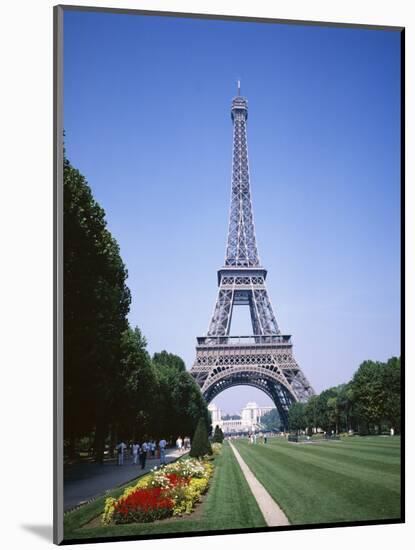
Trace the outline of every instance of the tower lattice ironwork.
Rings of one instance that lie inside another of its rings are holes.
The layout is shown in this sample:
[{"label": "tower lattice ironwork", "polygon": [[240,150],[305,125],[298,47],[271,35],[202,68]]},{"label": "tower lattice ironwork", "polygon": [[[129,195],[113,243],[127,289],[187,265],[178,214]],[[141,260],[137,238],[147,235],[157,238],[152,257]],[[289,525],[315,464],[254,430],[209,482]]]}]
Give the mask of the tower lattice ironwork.
[{"label": "tower lattice ironwork", "polygon": [[[238,95],[232,100],[231,115],[233,123],[233,149],[230,217],[224,266],[218,270],[218,295],[206,337],[197,337],[196,359],[191,372],[200,386],[205,399],[209,402],[225,389],[238,385],[249,385],[262,390],[274,401],[284,426],[286,429],[288,409],[293,402],[307,400],[314,392],[293,356],[291,336],[281,334],[268,294],[265,283],[267,272],[261,265],[257,248],[251,198],[247,140],[248,103],[246,99],[240,96],[240,85],[238,81]],[[230,336],[233,306],[245,305],[249,307],[253,332],[251,336]]]}]

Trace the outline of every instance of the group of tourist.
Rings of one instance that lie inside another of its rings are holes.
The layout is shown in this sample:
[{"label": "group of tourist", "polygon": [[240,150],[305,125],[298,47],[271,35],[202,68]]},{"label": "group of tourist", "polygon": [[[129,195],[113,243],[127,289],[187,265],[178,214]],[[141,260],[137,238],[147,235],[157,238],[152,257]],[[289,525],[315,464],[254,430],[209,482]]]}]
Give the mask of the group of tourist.
[{"label": "group of tourist", "polygon": [[176,446],[179,452],[185,452],[189,450],[190,450],[190,438],[187,436],[185,436],[183,440],[181,436],[179,436],[176,441]]},{"label": "group of tourist", "polygon": [[[148,455],[155,459],[157,446],[159,451],[160,465],[166,464],[165,450],[167,445],[166,439],[162,439],[156,444],[155,440],[141,442],[141,446],[137,441],[131,443],[129,447],[133,465],[137,465],[138,460],[143,470],[145,467],[146,462]],[[120,466],[124,464],[124,460],[128,447],[124,441],[122,441],[116,446],[117,454],[117,464]]]},{"label": "group of tourist", "polygon": [[[155,440],[143,441],[140,445],[136,440],[129,445],[122,441],[116,445],[117,456],[117,463],[120,467],[124,464],[124,460],[128,450],[129,450],[133,465],[140,464],[143,470],[145,467],[147,458],[156,458],[157,449],[159,453],[160,465],[166,464],[166,456],[165,451],[167,446],[167,442],[165,439],[161,439],[157,444]],[[176,441],[176,447],[180,453],[189,451],[191,442],[190,437],[186,436],[183,439],[180,435]]]},{"label": "group of tourist", "polygon": [[[249,442],[252,444],[256,444],[257,442],[257,435],[256,433],[252,433],[248,435],[249,439]],[[265,444],[267,443],[267,435],[265,434],[261,434],[261,442]]]}]

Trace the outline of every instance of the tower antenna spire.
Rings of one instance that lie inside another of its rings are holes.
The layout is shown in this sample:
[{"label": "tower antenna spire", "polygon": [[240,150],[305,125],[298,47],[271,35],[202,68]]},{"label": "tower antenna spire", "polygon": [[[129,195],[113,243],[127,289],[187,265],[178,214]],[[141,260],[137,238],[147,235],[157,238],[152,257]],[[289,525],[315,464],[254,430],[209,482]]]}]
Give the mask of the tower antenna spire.
[{"label": "tower antenna spire", "polygon": [[239,96],[240,96],[240,92],[241,84],[240,80],[238,79],[237,83],[238,95]]}]

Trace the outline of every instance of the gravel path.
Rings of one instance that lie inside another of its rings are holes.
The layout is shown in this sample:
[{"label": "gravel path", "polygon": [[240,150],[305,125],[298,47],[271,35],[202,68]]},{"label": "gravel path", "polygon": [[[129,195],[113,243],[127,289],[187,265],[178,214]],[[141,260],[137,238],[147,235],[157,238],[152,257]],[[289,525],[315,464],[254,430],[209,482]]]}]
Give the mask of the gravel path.
[{"label": "gravel path", "polygon": [[256,478],[232,443],[229,442],[242,471],[263,515],[264,519],[268,526],[284,526],[290,524],[286,516],[279,506],[272,498],[261,483]]}]

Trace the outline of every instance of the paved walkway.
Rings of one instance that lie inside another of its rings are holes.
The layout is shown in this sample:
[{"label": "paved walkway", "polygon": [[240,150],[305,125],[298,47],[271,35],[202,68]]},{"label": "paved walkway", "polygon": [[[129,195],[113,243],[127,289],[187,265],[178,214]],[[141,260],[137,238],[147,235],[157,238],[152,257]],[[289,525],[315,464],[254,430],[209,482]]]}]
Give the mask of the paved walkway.
[{"label": "paved walkway", "polygon": [[[132,458],[128,456],[124,460],[124,466],[117,466],[116,459],[99,464],[93,463],[80,463],[64,467],[64,509],[65,511],[87,502],[95,497],[99,496],[119,485],[123,484],[144,474],[160,464],[160,459],[148,459],[146,462],[146,467],[142,470],[140,465],[132,465]],[[177,449],[166,449],[166,462],[171,462],[175,460],[184,453],[178,453]]]},{"label": "paved walkway", "polygon": [[229,442],[232,449],[244,475],[251,490],[256,500],[267,525],[270,526],[280,526],[289,525],[288,519],[278,505],[272,498],[261,483],[256,478],[232,443]]}]

